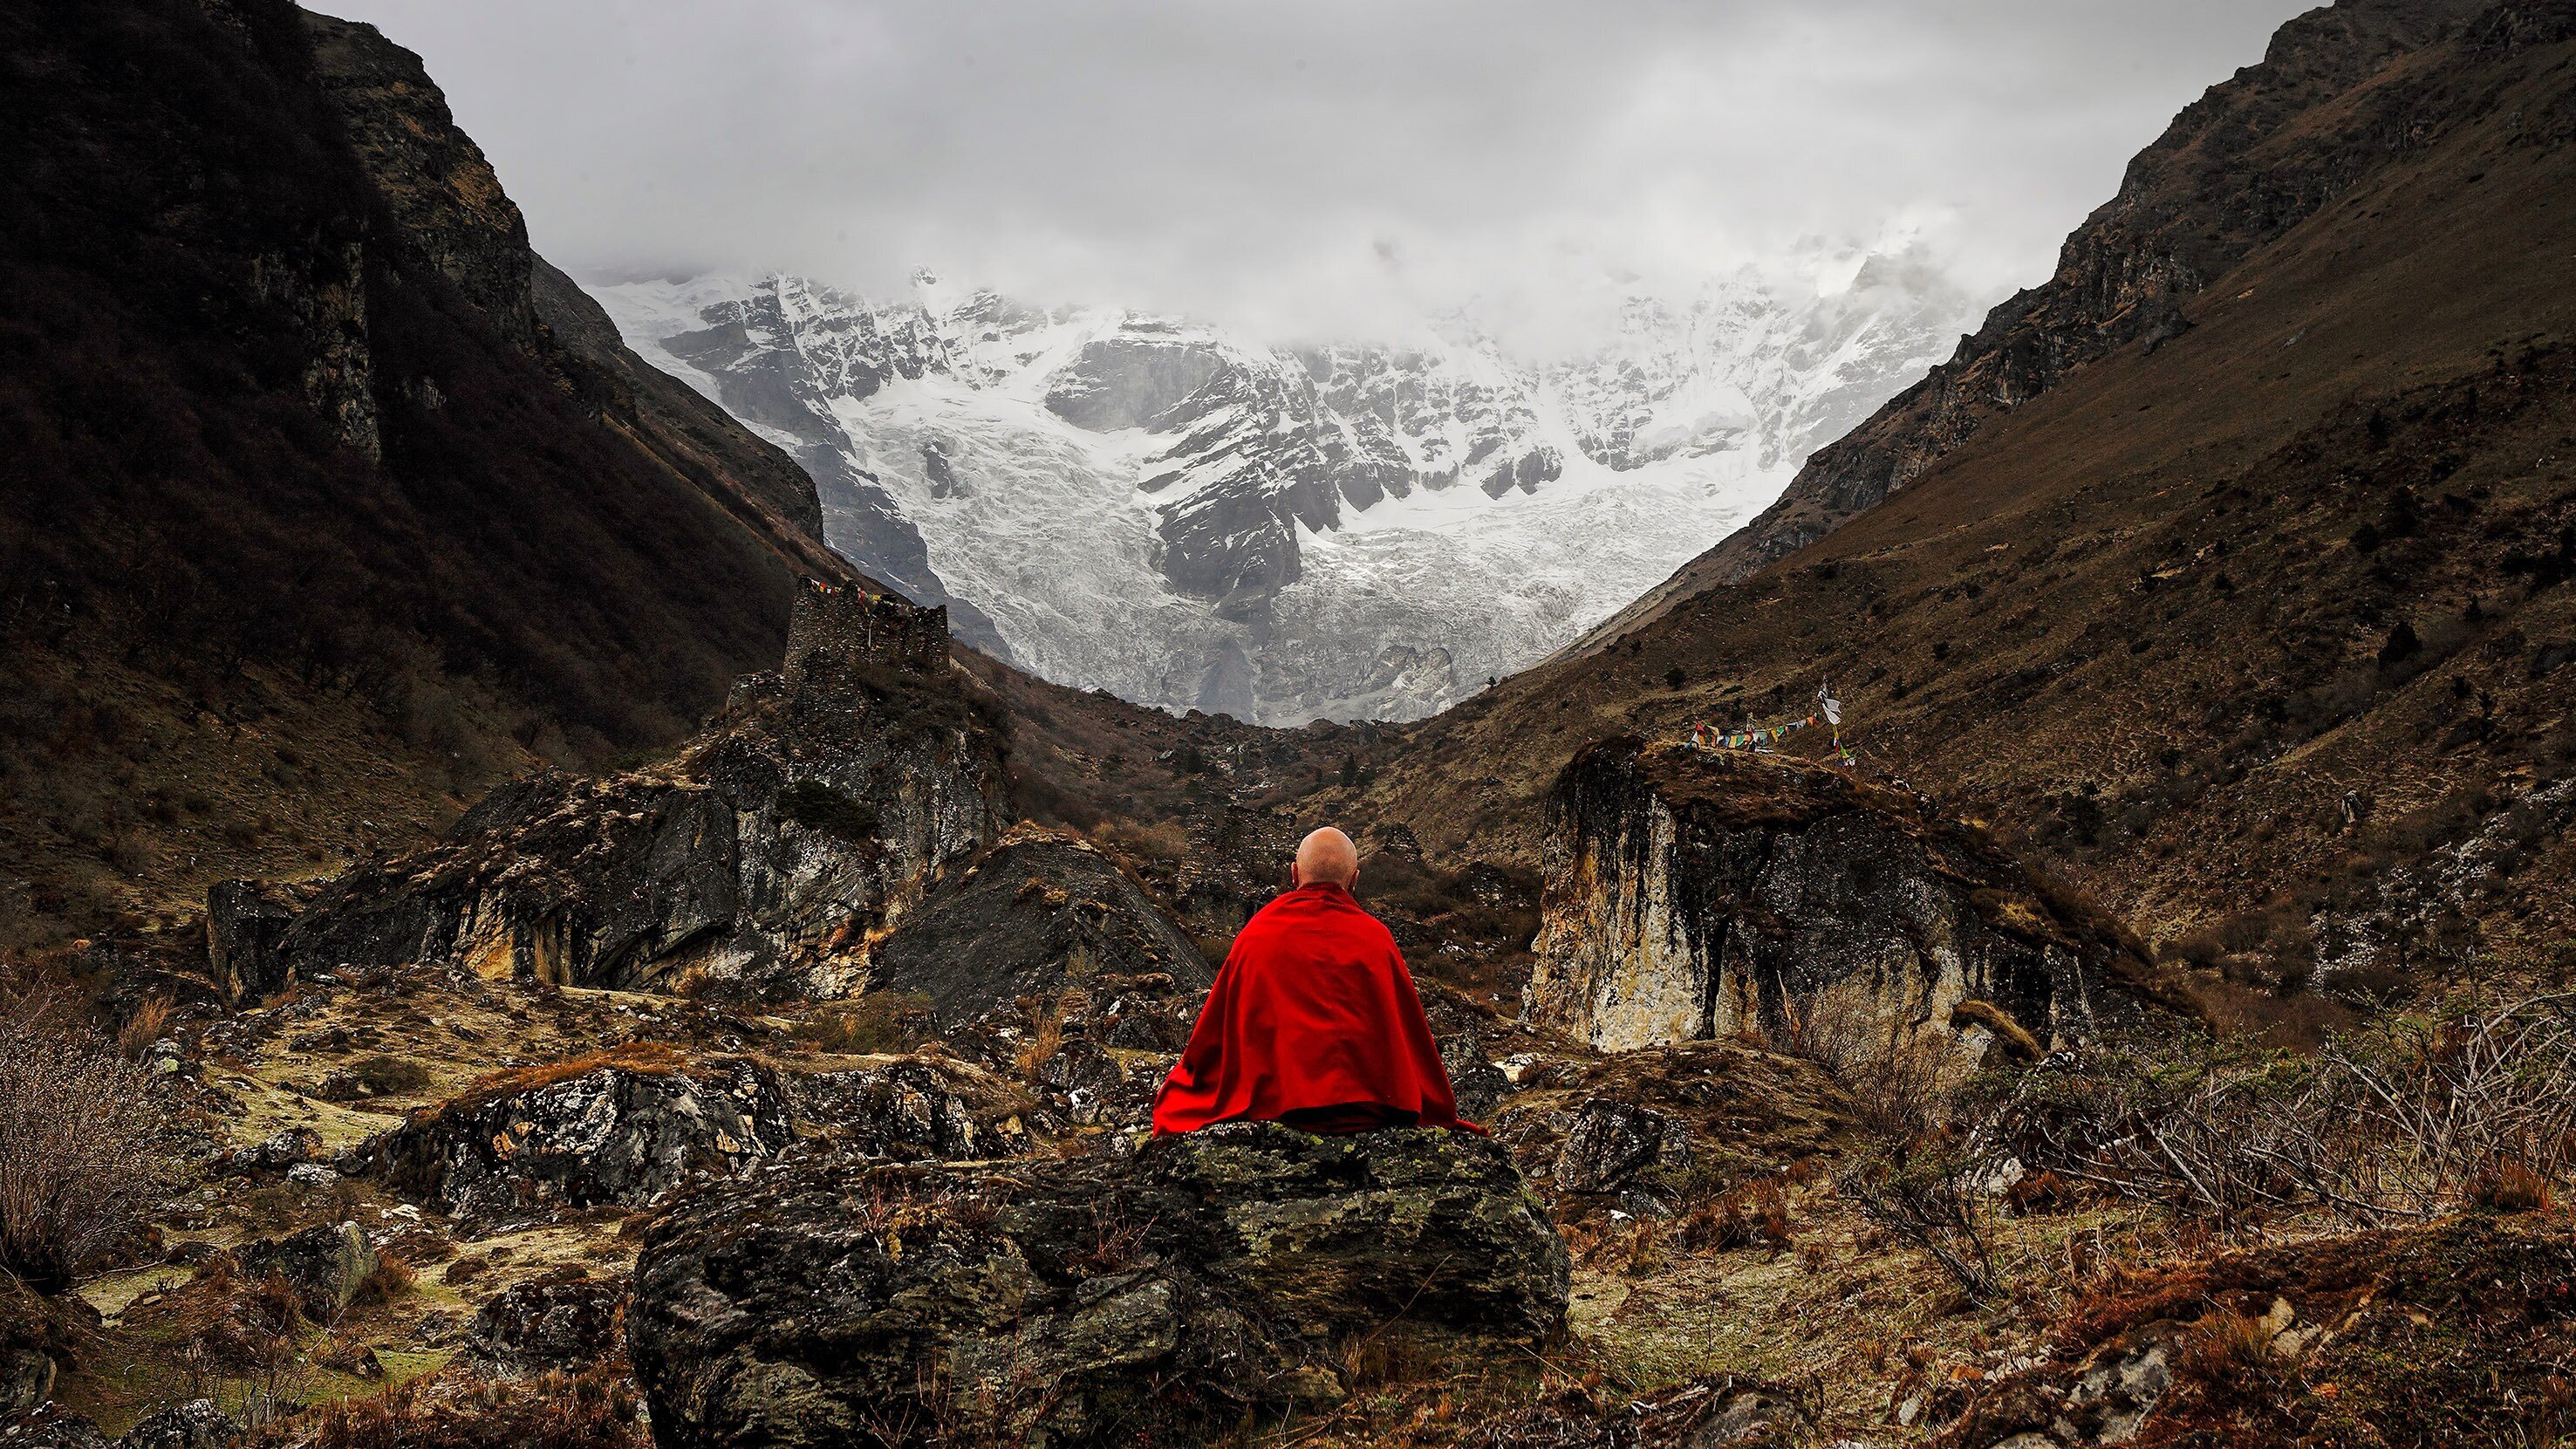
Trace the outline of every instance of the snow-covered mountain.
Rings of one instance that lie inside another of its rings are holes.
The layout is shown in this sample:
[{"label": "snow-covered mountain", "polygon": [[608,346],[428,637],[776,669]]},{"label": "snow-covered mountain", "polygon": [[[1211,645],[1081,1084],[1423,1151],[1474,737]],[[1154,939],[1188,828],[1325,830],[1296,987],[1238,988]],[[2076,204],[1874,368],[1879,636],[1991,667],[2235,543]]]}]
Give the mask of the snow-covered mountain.
[{"label": "snow-covered mountain", "polygon": [[1742,273],[1681,302],[1618,294],[1616,341],[1551,359],[1516,355],[1460,314],[1439,319],[1405,344],[1266,347],[1190,321],[1105,309],[1041,309],[918,276],[910,299],[876,302],[790,275],[626,282],[592,288],[633,347],[796,455],[818,480],[830,544],[914,597],[947,603],[958,635],[1055,681],[1174,709],[1198,708],[1280,725],[1324,717],[1412,718],[1435,711],[1572,640],[1768,504],[1804,460],[1947,355],[1978,306],[1902,254],[1850,258],[1828,284]]}]

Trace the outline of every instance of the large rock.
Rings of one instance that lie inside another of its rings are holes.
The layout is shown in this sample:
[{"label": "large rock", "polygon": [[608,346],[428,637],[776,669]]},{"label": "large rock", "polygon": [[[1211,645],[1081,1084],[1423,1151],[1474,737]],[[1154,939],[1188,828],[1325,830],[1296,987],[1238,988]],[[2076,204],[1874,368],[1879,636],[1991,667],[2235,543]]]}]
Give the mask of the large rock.
[{"label": "large rock", "polygon": [[834,1147],[862,1155],[906,1161],[971,1159],[1010,1156],[1026,1150],[1029,1138],[1017,1111],[1031,1099],[988,1070],[960,1061],[910,1057],[855,1067],[799,1073],[789,1078],[802,1123],[826,1136]]},{"label": "large rock", "polygon": [[1686,1172],[1693,1160],[1687,1127],[1681,1121],[1652,1109],[1604,1098],[1593,1098],[1585,1102],[1567,1133],[1555,1167],[1556,1186],[1563,1191],[1585,1193],[1613,1192],[1627,1187],[1649,1169]]},{"label": "large rock", "polygon": [[970,1166],[901,1166],[837,1157],[779,1166],[751,1181],[685,1198],[653,1226],[638,1261],[628,1349],[663,1449],[1030,1439],[1068,1446],[1185,1438],[1236,1421],[1248,1408],[1338,1397],[1333,1348],[1353,1334],[1394,1334],[1462,1355],[1543,1338],[1559,1328],[1567,1297],[1567,1250],[1502,1150],[1487,1140],[1422,1129],[1326,1139],[1270,1124],[1235,1124],[1146,1143],[1134,1155]]},{"label": "large rock", "polygon": [[226,1449],[242,1437],[240,1426],[207,1398],[188,1401],[143,1418],[116,1441],[117,1449]]},{"label": "large rock", "polygon": [[958,877],[932,892],[874,951],[871,988],[928,995],[939,1022],[951,1027],[1022,997],[1058,998],[1078,990],[1104,1011],[1119,997],[1199,996],[1211,985],[1213,974],[1190,940],[1168,922],[1116,863],[1077,835],[1025,824],[1013,830]]},{"label": "large rock", "polygon": [[209,896],[209,953],[238,992],[257,995],[298,974],[350,964],[461,963],[489,977],[777,999],[849,995],[867,979],[869,949],[940,868],[982,848],[997,832],[1001,777],[997,745],[967,707],[949,663],[942,613],[809,582],[799,590],[783,672],[739,685],[725,719],[668,763],[592,780],[552,772],[499,788],[466,813],[441,842],[404,856],[365,863],[322,886],[308,905],[251,883],[224,883]]},{"label": "large rock", "polygon": [[276,1273],[294,1292],[305,1315],[318,1323],[331,1323],[346,1309],[378,1266],[378,1256],[355,1221],[313,1226],[278,1240],[260,1240],[235,1251],[244,1277],[256,1281]]},{"label": "large rock", "polygon": [[1983,832],[1941,817],[1929,801],[1803,761],[1618,739],[1589,746],[1566,767],[1551,797],[1537,966],[1527,993],[1533,1016],[1611,1051],[1754,1031],[1808,1045],[1828,1033],[1864,1038],[1951,1026],[1953,1007],[1980,999],[2048,1044],[2089,1037],[2108,1021],[2138,1014],[2141,995],[2170,1000],[2134,937],[2108,918],[2031,874]]},{"label": "large rock", "polygon": [[772,1068],[746,1058],[690,1063],[650,1050],[632,1051],[586,1068],[579,1062],[509,1078],[414,1114],[375,1143],[375,1161],[395,1189],[479,1226],[559,1209],[601,1205],[646,1206],[693,1178],[739,1176],[793,1142],[789,1096]]},{"label": "large rock", "polygon": [[477,1314],[468,1331],[464,1357],[472,1366],[496,1377],[517,1377],[606,1359],[621,1352],[628,1285],[589,1278],[575,1270],[513,1285],[484,1306]]}]

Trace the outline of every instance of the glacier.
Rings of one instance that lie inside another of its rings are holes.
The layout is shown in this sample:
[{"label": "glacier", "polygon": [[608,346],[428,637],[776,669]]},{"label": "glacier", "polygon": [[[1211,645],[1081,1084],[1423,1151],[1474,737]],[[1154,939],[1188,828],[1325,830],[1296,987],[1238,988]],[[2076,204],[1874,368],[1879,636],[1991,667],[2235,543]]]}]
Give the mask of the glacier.
[{"label": "glacier", "polygon": [[829,543],[863,569],[923,601],[948,604],[958,637],[1052,681],[1175,711],[1203,709],[1266,724],[1429,715],[1563,646],[1721,539],[1777,496],[1804,460],[1948,355],[1982,305],[1903,250],[1862,257],[1841,285],[1746,268],[1681,299],[1621,294],[1612,340],[1559,357],[1518,356],[1461,312],[1428,319],[1405,342],[1274,346],[1189,320],[1111,308],[1036,307],[920,274],[908,299],[873,300],[795,275],[625,280],[590,285],[631,346],[797,457],[817,479]]}]

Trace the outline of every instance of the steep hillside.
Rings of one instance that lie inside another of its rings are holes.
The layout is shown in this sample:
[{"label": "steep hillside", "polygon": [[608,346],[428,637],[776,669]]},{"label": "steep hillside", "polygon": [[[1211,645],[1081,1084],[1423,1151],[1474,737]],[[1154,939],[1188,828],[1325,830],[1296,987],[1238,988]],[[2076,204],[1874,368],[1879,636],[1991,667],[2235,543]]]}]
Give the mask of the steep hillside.
[{"label": "steep hillside", "polygon": [[[1350,808],[1409,823],[1432,850],[1533,856],[1542,792],[1577,747],[1605,733],[1675,734],[1693,720],[1801,718],[1826,682],[1845,700],[1844,733],[1868,764],[1993,818],[2150,932],[2245,979],[2294,992],[2312,969],[2361,996],[2465,969],[2510,973],[2543,965],[2571,925],[2566,900],[2576,606],[2563,583],[2576,569],[2576,205],[2576,5],[2498,5],[2415,49],[2392,44],[2390,26],[2425,20],[2419,7],[2360,3],[2293,22],[2273,51],[2308,75],[2364,78],[2281,89],[2305,104],[2270,111],[2229,200],[2284,185],[2330,137],[2344,137],[2337,166],[2278,238],[2195,262],[2208,276],[2149,337],[2129,337],[1982,426],[1885,501],[1748,581],[1694,587],[1689,577],[1616,644],[1535,669],[1421,727],[1371,761],[1383,774]],[[2168,231],[2222,235],[2232,216],[2174,197]],[[2193,109],[2273,91],[2252,71]]]},{"label": "steep hillside", "polygon": [[289,871],[418,834],[505,771],[544,757],[573,761],[671,741],[719,702],[731,677],[776,660],[795,572],[831,569],[777,455],[716,424],[634,401],[643,387],[558,345],[530,287],[537,264],[517,213],[414,59],[367,29],[307,16],[279,0],[141,0],[113,7],[20,7],[0,25],[0,589],[0,642],[12,680],[0,758],[0,938],[137,923],[223,874]]},{"label": "steep hillside", "polygon": [[2264,57],[2183,110],[2160,138],[2131,160],[2119,192],[2066,239],[2054,277],[2001,303],[1950,358],[1856,429],[1810,457],[1781,497],[1750,524],[1589,636],[1596,646],[1715,582],[1733,581],[1785,556],[1904,487],[1986,426],[2045,393],[2091,363],[2135,343],[2149,351],[2190,325],[2180,307],[2254,253],[2318,211],[2396,153],[2425,140],[2421,79],[2397,63],[2489,7],[2489,0],[2354,0],[2311,11],[2281,27]]}]

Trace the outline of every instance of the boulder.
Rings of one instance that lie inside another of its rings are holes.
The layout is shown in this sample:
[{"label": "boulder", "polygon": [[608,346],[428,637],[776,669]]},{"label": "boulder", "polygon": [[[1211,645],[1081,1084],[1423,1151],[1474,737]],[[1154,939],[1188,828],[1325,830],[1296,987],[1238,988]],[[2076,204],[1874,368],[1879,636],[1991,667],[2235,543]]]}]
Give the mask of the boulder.
[{"label": "boulder", "polygon": [[1649,1168],[1678,1173],[1691,1167],[1692,1155],[1687,1127],[1677,1119],[1651,1109],[1596,1096],[1584,1103],[1567,1133],[1555,1165],[1556,1186],[1563,1191],[1582,1193],[1614,1192],[1628,1187]]},{"label": "boulder", "polygon": [[22,1341],[0,1342],[0,1417],[12,1418],[32,1411],[51,1398],[58,1368],[53,1358],[34,1344]]},{"label": "boulder", "polygon": [[206,913],[208,959],[212,977],[228,1004],[260,1003],[284,989],[292,974],[281,946],[285,933],[303,906],[292,888],[278,883],[226,879],[209,888]]},{"label": "boulder", "polygon": [[639,1256],[627,1348],[663,1449],[745,1449],[876,1440],[891,1445],[1042,1436],[1057,1447],[1138,1442],[1221,1429],[1252,1408],[1339,1397],[1333,1350],[1351,1334],[1392,1335],[1461,1356],[1542,1339],[1560,1328],[1569,1284],[1566,1248],[1501,1148],[1483,1139],[1422,1128],[1326,1139],[1271,1124],[1231,1124],[1149,1142],[1130,1155],[966,1165],[894,1165],[843,1154],[800,1161],[682,1199],[656,1221]]},{"label": "boulder", "polygon": [[1468,1121],[1483,1122],[1512,1091],[1514,1084],[1491,1059],[1481,1034],[1471,1025],[1463,1025],[1441,1040],[1442,1061],[1456,1097],[1460,1115]]},{"label": "boulder", "polygon": [[330,1323],[343,1312],[378,1266],[378,1257],[356,1222],[315,1225],[278,1240],[260,1240],[235,1250],[243,1277],[255,1281],[277,1273],[294,1291],[305,1316],[318,1323]]},{"label": "boulder", "polygon": [[487,1304],[475,1316],[468,1331],[464,1355],[472,1366],[499,1377],[514,1377],[605,1359],[621,1351],[629,1290],[627,1284],[587,1278],[577,1269],[514,1285]]},{"label": "boulder", "polygon": [[788,1096],[775,1070],[747,1058],[723,1058],[689,1062],[664,1049],[641,1048],[498,1079],[449,1102],[418,1110],[375,1143],[374,1163],[394,1190],[479,1227],[563,1208],[648,1205],[692,1178],[738,1176],[794,1140]]},{"label": "boulder", "polygon": [[1956,1035],[1952,1009],[1972,998],[2051,1050],[2158,1007],[2191,1010],[2125,927],[2026,869],[1981,829],[1944,818],[1929,800],[1798,759],[1620,739],[1590,745],[1565,768],[1552,792],[1543,857],[1542,927],[1527,1001],[1532,1019],[1611,1051],[1749,1033],[1810,1044],[1840,1036],[1862,1044],[1926,1030]]},{"label": "boulder", "polygon": [[869,1066],[792,1076],[799,1118],[838,1146],[861,1155],[905,1161],[972,1159],[1013,1155],[1026,1149],[1029,1139],[1014,1110],[1028,1098],[991,1072],[964,1062],[914,1057]]},{"label": "boulder", "polygon": [[223,1449],[241,1439],[242,1429],[209,1399],[194,1399],[143,1418],[116,1441],[117,1449]]},{"label": "boulder", "polygon": [[966,871],[936,888],[874,949],[870,988],[927,995],[938,1023],[949,1030],[1027,997],[1062,1004],[1074,992],[1090,1014],[1110,1014],[1120,997],[1198,999],[1213,982],[1213,973],[1196,949],[1113,860],[1076,834],[1030,825],[1015,827]]}]

